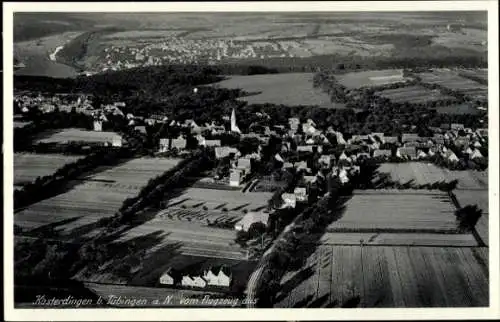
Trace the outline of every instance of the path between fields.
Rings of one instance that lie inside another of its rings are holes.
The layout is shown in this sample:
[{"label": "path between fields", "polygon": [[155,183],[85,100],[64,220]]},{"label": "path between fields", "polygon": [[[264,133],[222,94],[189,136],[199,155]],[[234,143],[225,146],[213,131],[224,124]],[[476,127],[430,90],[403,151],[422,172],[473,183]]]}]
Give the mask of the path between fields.
[{"label": "path between fields", "polygon": [[268,264],[267,262],[270,255],[278,243],[289,230],[295,225],[295,221],[299,218],[301,214],[298,214],[291,223],[287,226],[283,230],[280,234],[274,241],[270,248],[264,253],[256,268],[252,273],[247,284],[246,295],[247,293],[247,308],[255,308],[254,300],[257,288],[259,286],[260,280],[264,271]]}]

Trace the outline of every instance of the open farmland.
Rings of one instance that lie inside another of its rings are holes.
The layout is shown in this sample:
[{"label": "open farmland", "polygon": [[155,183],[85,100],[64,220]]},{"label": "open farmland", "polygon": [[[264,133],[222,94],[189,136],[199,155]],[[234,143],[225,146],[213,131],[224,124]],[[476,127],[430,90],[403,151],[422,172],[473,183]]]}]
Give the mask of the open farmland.
[{"label": "open farmland", "polygon": [[462,104],[456,104],[444,106],[439,106],[436,108],[437,112],[441,114],[458,115],[462,115],[466,114],[473,115],[477,115],[480,113],[479,109],[478,109],[471,105],[466,103]]},{"label": "open farmland", "polygon": [[176,165],[180,161],[176,159],[150,158],[139,158],[124,163],[118,166],[110,168],[103,167],[96,170],[96,174],[80,179],[84,182],[75,180],[71,183],[73,187],[67,192],[34,204],[15,214],[15,223],[25,229],[36,229],[50,224],[56,226],[64,232],[75,234],[86,230],[91,231],[93,223],[103,218],[112,216],[120,207],[125,199],[136,196],[149,179],[161,174]]},{"label": "open farmland", "polygon": [[14,185],[21,185],[25,183],[30,183],[38,177],[41,177],[53,174],[58,169],[66,164],[74,162],[83,157],[83,156],[66,155],[58,154],[45,154],[23,153],[14,153]]},{"label": "open farmland", "polygon": [[388,99],[394,103],[400,103],[421,104],[429,102],[439,101],[446,100],[455,100],[455,98],[451,96],[442,94],[438,89],[434,90],[428,89],[422,86],[414,85],[415,86],[410,86],[393,89],[388,89],[380,91],[375,93],[375,95]]},{"label": "open farmland", "polygon": [[114,138],[119,138],[120,136],[114,132],[109,132],[91,131],[78,129],[74,128],[70,128],[59,131],[55,133],[42,133],[40,138],[35,142],[40,143],[58,143],[81,142],[90,142],[105,143],[109,141],[110,145]]},{"label": "open farmland", "polygon": [[349,89],[356,89],[364,87],[373,87],[390,84],[405,82],[407,78],[403,76],[403,69],[388,69],[386,70],[379,70],[347,73],[347,74],[337,76],[339,83]]},{"label": "open farmland", "polygon": [[469,78],[473,80],[477,80],[482,81],[482,82],[487,84],[488,82],[488,70],[486,69],[460,69],[459,71],[459,75],[463,77]]},{"label": "open farmland", "polygon": [[455,171],[438,167],[434,164],[422,162],[408,162],[406,163],[383,163],[377,170],[378,173],[383,174],[389,174],[391,180],[401,183],[407,183],[411,182],[417,185],[423,185],[441,181],[450,182],[454,180],[458,180],[457,189],[477,190],[488,189],[488,171],[476,171],[472,170],[462,171]]},{"label": "open farmland", "polygon": [[325,245],[317,248],[315,252],[309,257],[301,270],[288,272],[281,281],[282,293],[278,294],[275,307],[285,308],[322,307],[471,307],[489,306],[488,248],[440,247],[337,246]]},{"label": "open farmland", "polygon": [[224,88],[237,89],[241,89],[253,95],[240,98],[250,104],[281,104],[291,106],[297,106],[301,105],[312,106],[317,106],[327,108],[344,108],[344,104],[334,103],[330,102],[329,96],[319,89],[314,89],[312,81],[313,77],[313,73],[287,73],[283,74],[272,74],[244,76],[234,76],[213,85]]},{"label": "open farmland", "polygon": [[450,70],[444,69],[436,69],[429,73],[421,73],[417,75],[421,78],[423,83],[439,85],[451,90],[457,91],[466,95],[487,97],[487,85],[483,85],[470,79],[460,76],[458,72]]},{"label": "open farmland", "polygon": [[436,232],[456,233],[457,228],[456,219],[454,215],[455,207],[447,194],[440,192],[424,192],[408,190],[357,190],[347,203],[346,210],[340,219],[329,225],[327,229],[328,232]]}]

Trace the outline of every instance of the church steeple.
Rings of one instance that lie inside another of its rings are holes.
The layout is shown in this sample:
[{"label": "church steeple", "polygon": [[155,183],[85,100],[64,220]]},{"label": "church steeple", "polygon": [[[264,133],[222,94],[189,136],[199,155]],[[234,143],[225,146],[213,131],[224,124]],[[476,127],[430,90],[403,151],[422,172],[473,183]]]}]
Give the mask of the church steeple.
[{"label": "church steeple", "polygon": [[236,123],[236,117],[235,110],[233,107],[231,117],[231,132],[241,133],[240,129],[239,128]]}]

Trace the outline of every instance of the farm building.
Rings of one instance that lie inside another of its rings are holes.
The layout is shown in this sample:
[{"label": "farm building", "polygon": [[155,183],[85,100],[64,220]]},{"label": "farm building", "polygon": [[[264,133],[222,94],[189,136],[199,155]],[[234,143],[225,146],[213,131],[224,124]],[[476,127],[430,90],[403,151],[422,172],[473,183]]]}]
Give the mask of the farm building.
[{"label": "farm building", "polygon": [[212,267],[205,271],[204,270],[203,278],[207,283],[208,285],[222,287],[229,287],[231,283],[232,279],[232,274],[230,270],[227,266],[223,265],[219,267]]},{"label": "farm building", "polygon": [[237,166],[236,168],[241,170],[244,171],[245,174],[247,174],[251,172],[251,160],[248,158],[239,158],[237,162]]},{"label": "farm building", "polygon": [[221,145],[221,140],[205,140],[205,146],[210,147],[220,147]]},{"label": "farm building", "polygon": [[147,134],[147,131],[145,126],[136,126],[135,125],[134,130],[139,132],[143,134]]},{"label": "farm building", "polygon": [[415,133],[404,133],[403,135],[402,133],[401,141],[402,143],[411,142],[416,142],[420,141],[421,138]]},{"label": "farm building", "polygon": [[267,213],[262,211],[260,212],[249,212],[239,221],[235,224],[235,229],[239,231],[248,231],[248,230],[252,225],[253,224],[257,223],[261,223],[267,226],[268,224],[269,217],[269,213]]},{"label": "farm building", "polygon": [[78,129],[70,128],[72,129],[65,129],[59,132],[50,135],[37,141],[39,143],[51,143],[68,144],[72,142],[77,142],[94,143],[101,144],[106,146],[110,145],[116,147],[122,146],[122,136],[114,132],[103,132],[89,131]]},{"label": "farm building", "polygon": [[299,145],[301,146],[297,146],[297,151],[300,152],[313,152],[313,146],[311,145]]}]

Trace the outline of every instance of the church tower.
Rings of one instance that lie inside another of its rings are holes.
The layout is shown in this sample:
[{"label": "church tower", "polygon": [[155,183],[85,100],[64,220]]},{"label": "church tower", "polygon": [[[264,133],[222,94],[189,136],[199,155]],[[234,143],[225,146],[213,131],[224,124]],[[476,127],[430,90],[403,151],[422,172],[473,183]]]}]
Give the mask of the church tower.
[{"label": "church tower", "polygon": [[241,133],[240,129],[239,128],[236,123],[236,118],[235,109],[233,108],[231,116],[231,132]]}]

